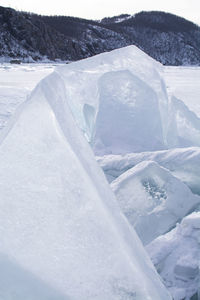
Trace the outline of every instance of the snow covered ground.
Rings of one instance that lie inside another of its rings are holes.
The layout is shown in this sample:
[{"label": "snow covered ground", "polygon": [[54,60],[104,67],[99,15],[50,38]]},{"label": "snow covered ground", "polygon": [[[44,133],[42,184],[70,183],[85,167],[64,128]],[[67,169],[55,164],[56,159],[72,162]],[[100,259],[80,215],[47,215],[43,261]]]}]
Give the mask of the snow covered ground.
[{"label": "snow covered ground", "polygon": [[[7,271],[6,275],[0,272],[0,295],[6,300],[36,299],[109,300],[171,300],[167,288],[176,300],[189,299],[200,289],[198,256],[194,254],[199,251],[198,226],[199,213],[184,217],[188,214],[199,210],[200,180],[200,83],[200,68],[180,67],[164,67],[135,47],[131,46],[57,68],[51,64],[34,64],[13,65],[5,64],[0,66],[0,168],[0,237],[1,264]],[[191,235],[195,234],[195,242],[191,243],[185,233],[181,236],[179,228],[167,233],[181,221],[180,228],[189,226]],[[138,233],[162,278],[167,289],[162,284],[133,228],[135,228]],[[101,170],[97,164],[88,142],[98,156],[97,160],[111,184],[110,188]],[[21,284],[26,281],[26,288]],[[179,251],[178,245],[184,249]],[[46,75],[50,75],[41,81]]]},{"label": "snow covered ground", "polygon": [[0,64],[0,131],[4,127],[9,119],[13,114],[19,105],[25,101],[27,96],[33,89],[40,80],[49,74],[54,70],[55,66],[52,64],[24,64],[20,65],[4,64]]}]

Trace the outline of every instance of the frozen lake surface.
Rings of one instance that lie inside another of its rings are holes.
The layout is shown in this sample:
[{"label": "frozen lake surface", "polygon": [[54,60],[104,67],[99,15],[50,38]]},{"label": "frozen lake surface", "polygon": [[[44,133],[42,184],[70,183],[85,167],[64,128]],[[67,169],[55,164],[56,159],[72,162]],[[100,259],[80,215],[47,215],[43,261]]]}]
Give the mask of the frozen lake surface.
[{"label": "frozen lake surface", "polygon": [[27,97],[40,80],[49,74],[55,69],[55,65],[51,64],[26,64],[18,65],[4,64],[0,64],[0,130],[6,125],[9,118],[15,111],[19,105],[25,101]]}]

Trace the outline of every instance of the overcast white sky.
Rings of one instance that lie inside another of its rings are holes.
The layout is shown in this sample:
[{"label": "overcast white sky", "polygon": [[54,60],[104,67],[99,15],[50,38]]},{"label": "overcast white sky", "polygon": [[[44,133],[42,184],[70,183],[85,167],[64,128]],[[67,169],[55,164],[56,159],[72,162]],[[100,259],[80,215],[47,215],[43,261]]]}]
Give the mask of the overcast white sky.
[{"label": "overcast white sky", "polygon": [[200,0],[131,0],[48,0],[0,0],[0,6],[12,7],[19,10],[23,10],[42,14],[55,15],[62,15],[75,16],[90,19],[100,19],[107,16],[111,16],[118,15],[122,13],[134,14],[137,12],[144,10],[159,10],[173,13],[183,17],[192,21],[196,23],[200,24]]}]

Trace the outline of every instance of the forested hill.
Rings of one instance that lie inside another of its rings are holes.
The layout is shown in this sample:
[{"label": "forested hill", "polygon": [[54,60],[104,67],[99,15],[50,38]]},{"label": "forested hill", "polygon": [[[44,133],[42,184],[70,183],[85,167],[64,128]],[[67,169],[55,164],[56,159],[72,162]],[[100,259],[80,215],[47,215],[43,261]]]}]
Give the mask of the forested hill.
[{"label": "forested hill", "polygon": [[154,11],[150,12],[143,12],[133,15],[122,15],[97,21],[87,20],[78,18],[61,16],[39,16],[39,15],[16,11],[10,8],[0,7],[0,54],[1,60],[11,58],[18,58],[25,61],[40,60],[46,58],[53,60],[57,59],[74,61],[118,48],[130,45],[135,45],[157,60],[166,65],[200,65],[200,27],[180,17],[167,13]]}]

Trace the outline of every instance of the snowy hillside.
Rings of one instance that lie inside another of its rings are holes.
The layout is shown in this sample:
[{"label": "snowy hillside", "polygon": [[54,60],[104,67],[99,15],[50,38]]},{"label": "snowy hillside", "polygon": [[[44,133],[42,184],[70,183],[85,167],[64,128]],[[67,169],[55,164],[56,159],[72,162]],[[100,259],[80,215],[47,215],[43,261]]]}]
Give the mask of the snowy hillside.
[{"label": "snowy hillside", "polygon": [[152,57],[158,61],[166,65],[200,65],[200,55],[199,51],[200,43],[200,28],[196,25],[178,16],[167,13],[157,11],[145,12],[141,12],[134,15],[121,15],[110,18],[105,18],[100,21],[87,20],[74,17],[60,16],[41,16],[34,14],[16,11],[12,9],[0,6],[0,60],[9,61],[10,59],[17,58],[25,62],[49,59],[52,60],[75,61],[84,58],[130,45],[135,45]]},{"label": "snowy hillside", "polygon": [[[44,300],[134,300],[187,300],[197,298],[200,287],[199,244],[200,176],[200,125],[198,96],[200,92],[198,83],[199,69],[165,67],[134,46],[130,46],[70,64],[56,67],[52,65],[17,66],[1,65],[0,72],[0,131],[0,218],[1,273],[0,294],[4,300]],[[183,89],[186,82],[189,87],[186,94]]]}]

